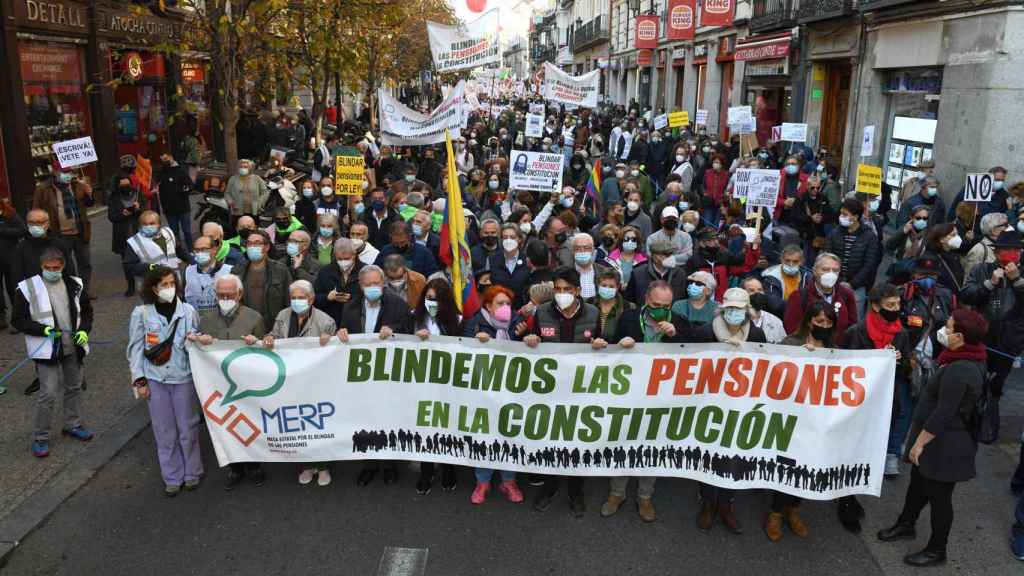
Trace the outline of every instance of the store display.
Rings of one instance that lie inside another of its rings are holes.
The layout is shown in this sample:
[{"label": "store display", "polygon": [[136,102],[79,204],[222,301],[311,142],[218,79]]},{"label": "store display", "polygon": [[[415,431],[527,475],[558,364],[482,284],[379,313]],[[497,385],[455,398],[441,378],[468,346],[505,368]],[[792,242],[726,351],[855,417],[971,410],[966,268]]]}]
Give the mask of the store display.
[{"label": "store display", "polygon": [[901,174],[902,176],[902,169],[898,166],[889,166],[887,170],[886,177],[886,183],[890,186],[897,187],[902,185]]}]

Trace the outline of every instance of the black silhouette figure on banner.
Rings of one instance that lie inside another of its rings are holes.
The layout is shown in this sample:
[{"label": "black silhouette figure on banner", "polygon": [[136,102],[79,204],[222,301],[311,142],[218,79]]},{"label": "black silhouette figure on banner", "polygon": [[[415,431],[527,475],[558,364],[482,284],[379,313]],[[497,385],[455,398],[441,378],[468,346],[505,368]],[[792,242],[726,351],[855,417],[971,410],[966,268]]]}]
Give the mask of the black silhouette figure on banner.
[{"label": "black silhouette figure on banner", "polygon": [[[785,487],[815,492],[822,492],[869,485],[871,474],[870,464],[847,464],[826,468],[815,468],[781,455],[772,460],[762,457],[721,454],[695,446],[675,446],[656,447],[642,444],[582,451],[578,448],[552,447],[529,451],[523,446],[504,440],[478,440],[469,435],[458,436],[437,433],[425,436],[409,430],[387,431],[360,430],[352,435],[353,452],[361,454],[384,451],[413,453],[466,458],[484,463],[506,463],[543,468],[572,469],[587,468],[641,471],[645,468],[675,469],[710,474],[738,482],[758,480]],[[402,454],[389,454],[388,457],[400,457]]]}]

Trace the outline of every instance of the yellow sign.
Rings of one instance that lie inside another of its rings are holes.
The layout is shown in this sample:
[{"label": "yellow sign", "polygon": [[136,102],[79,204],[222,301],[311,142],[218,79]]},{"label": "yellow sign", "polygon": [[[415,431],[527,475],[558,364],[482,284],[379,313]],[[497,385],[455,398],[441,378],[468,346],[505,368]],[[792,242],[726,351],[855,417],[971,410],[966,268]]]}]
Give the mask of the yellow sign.
[{"label": "yellow sign", "polygon": [[335,159],[335,183],[334,187],[337,195],[362,195],[364,191],[361,184],[364,180],[364,160],[362,156],[359,156],[337,156]]},{"label": "yellow sign", "polygon": [[668,126],[671,128],[682,127],[689,124],[689,120],[688,111],[678,111],[676,112],[672,112],[668,114]]},{"label": "yellow sign", "polygon": [[881,167],[863,164],[859,164],[857,172],[856,189],[857,192],[871,195],[881,195],[882,171]]}]

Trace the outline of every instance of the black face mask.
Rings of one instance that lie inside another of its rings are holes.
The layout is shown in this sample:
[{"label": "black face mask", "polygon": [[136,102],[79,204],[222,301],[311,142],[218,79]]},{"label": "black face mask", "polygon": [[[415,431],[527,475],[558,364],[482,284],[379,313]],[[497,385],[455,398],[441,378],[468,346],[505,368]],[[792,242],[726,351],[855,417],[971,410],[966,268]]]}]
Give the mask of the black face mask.
[{"label": "black face mask", "polygon": [[481,238],[482,243],[489,248],[494,248],[498,243],[498,238],[495,236],[486,236]]},{"label": "black face mask", "polygon": [[878,311],[881,317],[888,322],[894,322],[898,320],[901,312],[882,308]]},{"label": "black face mask", "polygon": [[290,225],[290,221],[289,221],[280,220],[275,222],[278,229],[283,230],[287,229]]},{"label": "black face mask", "polygon": [[131,194],[132,190],[131,186],[119,186],[119,191],[121,194],[126,196]]},{"label": "black face mask", "polygon": [[674,230],[678,228],[678,219],[670,218],[663,221],[662,224],[663,228],[667,230]]},{"label": "black face mask", "polygon": [[407,244],[394,244],[393,246],[396,251],[400,253],[404,253],[408,251],[411,245]]},{"label": "black face mask", "polygon": [[707,246],[702,245],[700,248],[703,254],[708,256],[712,256],[716,255],[719,250],[719,248],[717,245]]},{"label": "black face mask", "polygon": [[815,339],[822,342],[829,342],[832,330],[831,328],[825,328],[811,325],[810,335]]},{"label": "black face mask", "polygon": [[602,245],[607,249],[611,249],[615,244],[616,241],[615,238],[608,236],[604,236],[601,240]]},{"label": "black face mask", "polygon": [[759,311],[764,310],[767,305],[767,298],[766,294],[762,293],[756,293],[750,295],[750,303],[752,307]]},{"label": "black face mask", "polygon": [[559,244],[561,244],[565,242],[568,238],[567,234],[563,232],[555,235],[555,241]]},{"label": "black face mask", "polygon": [[243,229],[238,231],[239,236],[243,242],[243,245],[245,241],[253,231],[248,229]]}]

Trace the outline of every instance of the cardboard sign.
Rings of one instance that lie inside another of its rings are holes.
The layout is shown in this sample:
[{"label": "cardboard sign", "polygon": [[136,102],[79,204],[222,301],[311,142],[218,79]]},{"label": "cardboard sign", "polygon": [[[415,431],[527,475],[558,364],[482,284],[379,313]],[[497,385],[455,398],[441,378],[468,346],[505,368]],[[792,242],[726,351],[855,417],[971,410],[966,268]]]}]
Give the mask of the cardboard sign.
[{"label": "cardboard sign", "polygon": [[729,125],[744,125],[748,123],[752,116],[751,106],[739,106],[737,107],[729,107],[728,110],[727,121]]},{"label": "cardboard sign", "polygon": [[364,173],[365,169],[363,156],[335,156],[335,174],[334,183],[335,193],[342,196],[349,195],[359,196],[363,194],[362,183],[364,179]]},{"label": "cardboard sign", "polygon": [[668,114],[662,114],[654,117],[653,122],[654,127],[657,131],[663,129],[669,125],[669,119]]},{"label": "cardboard sign", "polygon": [[783,123],[781,126],[781,140],[792,142],[805,142],[807,138],[807,124],[803,123]]},{"label": "cardboard sign", "polygon": [[668,124],[670,128],[682,127],[689,124],[689,118],[688,111],[676,111],[668,114]]},{"label": "cardboard sign", "polygon": [[90,136],[86,136],[80,138],[52,143],[52,149],[57,158],[59,164],[62,169],[67,169],[98,161],[98,158],[92,141]]},{"label": "cardboard sign", "polygon": [[963,201],[968,202],[987,202],[991,201],[994,192],[992,175],[988,173],[971,173],[966,176],[964,195]]},{"label": "cardboard sign", "polygon": [[560,154],[511,150],[510,157],[511,165],[509,179],[509,189],[557,193],[562,189],[562,182],[564,156]]},{"label": "cardboard sign", "polygon": [[881,195],[882,171],[881,167],[863,164],[859,164],[857,172],[856,189],[857,192],[871,195]]},{"label": "cardboard sign", "polygon": [[874,139],[875,125],[865,126],[863,133],[862,143],[860,155],[861,157],[872,156],[874,149]]},{"label": "cardboard sign", "polygon": [[538,138],[542,137],[543,133],[544,118],[544,114],[534,114],[527,114],[526,119],[525,134],[527,137]]},{"label": "cardboard sign", "polygon": [[748,206],[768,208],[770,210],[776,206],[781,180],[781,172],[777,170],[749,169],[746,185],[745,194]]},{"label": "cardboard sign", "polygon": [[697,109],[695,117],[695,124],[700,125],[707,126],[708,110]]}]

